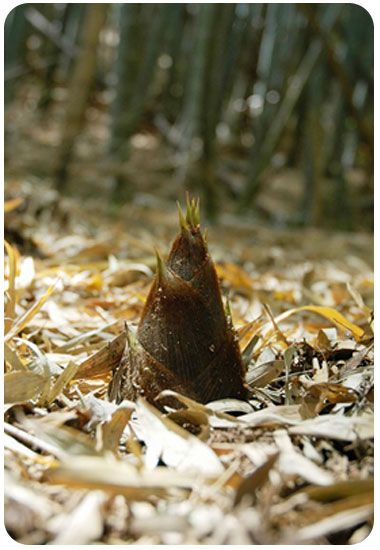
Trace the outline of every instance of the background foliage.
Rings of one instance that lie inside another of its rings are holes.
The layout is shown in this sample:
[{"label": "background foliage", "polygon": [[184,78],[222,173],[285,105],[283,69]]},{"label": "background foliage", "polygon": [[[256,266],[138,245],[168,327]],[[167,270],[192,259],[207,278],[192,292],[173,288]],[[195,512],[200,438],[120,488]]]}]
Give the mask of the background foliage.
[{"label": "background foliage", "polygon": [[248,212],[278,223],[321,225],[347,229],[371,229],[373,201],[373,23],[367,11],[354,4],[111,4],[22,4],[10,12],[5,23],[6,165],[10,175],[26,172],[54,177],[58,189],[108,197],[110,203],[122,203],[146,192],[181,199],[186,188],[201,194],[211,221],[227,204],[240,213]]}]

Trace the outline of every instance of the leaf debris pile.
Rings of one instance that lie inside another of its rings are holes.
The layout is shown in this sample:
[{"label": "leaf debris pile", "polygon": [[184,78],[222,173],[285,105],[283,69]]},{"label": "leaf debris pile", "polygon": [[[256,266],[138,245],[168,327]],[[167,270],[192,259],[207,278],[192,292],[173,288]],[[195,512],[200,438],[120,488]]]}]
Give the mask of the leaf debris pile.
[{"label": "leaf debris pile", "polygon": [[248,369],[247,380],[252,394],[250,400],[223,399],[203,405],[168,389],[160,394],[179,403],[163,413],[142,399],[112,404],[106,397],[112,370],[119,362],[127,341],[125,321],[134,332],[152,279],[155,261],[153,247],[165,248],[176,222],[171,204],[166,212],[137,203],[128,206],[116,224],[94,209],[80,210],[71,199],[59,197],[47,184],[37,199],[29,182],[10,181],[5,204],[5,493],[5,523],[13,539],[25,544],[328,544],[361,542],[371,531],[373,511],[373,304],[372,242],[366,235],[324,235],[314,230],[277,232],[244,225],[226,218],[224,226],[210,232],[209,239],[223,289],[229,296],[232,314]]}]

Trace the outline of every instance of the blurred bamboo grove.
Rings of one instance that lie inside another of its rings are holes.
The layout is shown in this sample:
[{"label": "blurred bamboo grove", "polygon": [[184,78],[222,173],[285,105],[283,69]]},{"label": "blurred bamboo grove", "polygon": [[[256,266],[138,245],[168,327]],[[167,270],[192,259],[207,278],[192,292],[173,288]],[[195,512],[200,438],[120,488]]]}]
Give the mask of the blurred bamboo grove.
[{"label": "blurred bamboo grove", "polygon": [[[370,15],[356,4],[243,3],[239,4],[172,4],[26,3],[18,6],[9,13],[5,23],[5,78],[6,150],[6,162],[17,153],[17,141],[12,140],[12,112],[32,110],[37,121],[52,120],[59,104],[61,116],[56,118],[60,138],[54,141],[54,162],[50,174],[59,190],[78,189],[78,181],[72,182],[71,168],[74,162],[89,166],[91,162],[99,162],[99,177],[110,202],[132,200],[140,190],[138,181],[128,168],[135,148],[143,145],[151,135],[157,145],[147,152],[152,156],[164,154],[172,161],[163,168],[162,181],[170,179],[170,197],[182,197],[185,189],[201,194],[209,219],[215,218],[227,201],[239,213],[265,210],[264,196],[277,188],[278,201],[270,214],[271,221],[349,229],[371,229],[373,220],[373,27]],[[92,160],[78,153],[78,142],[91,128],[94,109],[102,113],[106,130],[101,149]],[[288,217],[281,211],[281,202],[290,198],[298,204]],[[38,101],[28,102],[28,89],[38,93]],[[298,180],[300,193],[293,197],[292,188]],[[286,183],[279,184],[284,173]]]}]

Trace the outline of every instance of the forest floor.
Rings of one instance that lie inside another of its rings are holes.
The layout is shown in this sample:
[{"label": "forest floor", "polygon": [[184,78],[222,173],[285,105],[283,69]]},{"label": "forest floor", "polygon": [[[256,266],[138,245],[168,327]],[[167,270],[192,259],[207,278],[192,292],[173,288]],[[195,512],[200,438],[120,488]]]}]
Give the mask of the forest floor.
[{"label": "forest floor", "polygon": [[205,406],[188,400],[181,415],[164,414],[142,402],[116,405],[107,401],[106,393],[111,373],[125,346],[125,323],[136,326],[155,270],[154,245],[166,254],[177,228],[175,203],[127,204],[114,219],[69,197],[62,198],[48,183],[8,180],[7,199],[23,203],[6,202],[5,226],[8,242],[6,261],[6,346],[5,403],[6,527],[13,538],[27,544],[145,543],[150,544],[355,543],[368,536],[373,509],[373,353],[372,312],[373,302],[372,239],[366,234],[329,233],[313,230],[276,230],[244,224],[226,215],[221,225],[210,229],[208,240],[224,293],[228,293],[242,348],[253,342],[252,359],[246,378],[253,392],[249,403],[226,399]]},{"label": "forest floor", "polygon": [[[177,395],[178,409],[162,412],[141,400],[115,405],[106,398],[112,370],[120,360],[126,341],[125,322],[133,332],[138,322],[155,272],[155,246],[165,256],[178,228],[177,209],[161,178],[160,193],[147,185],[135,199],[111,213],[97,192],[88,193],[85,199],[60,195],[45,174],[25,177],[28,146],[30,161],[46,163],[50,152],[30,147],[25,133],[19,160],[9,159],[11,167],[6,185],[5,218],[6,255],[5,260],[5,526],[16,541],[26,544],[340,544],[361,542],[371,531],[373,511],[373,237],[367,233],[342,233],[312,229],[273,228],[246,218],[235,217],[228,204],[207,238],[224,294],[228,295],[242,351],[249,347],[250,361],[246,378],[252,393],[250,401],[226,399],[203,405]],[[54,143],[54,136],[34,128],[47,143]],[[99,181],[99,174],[89,171],[87,180]]]}]

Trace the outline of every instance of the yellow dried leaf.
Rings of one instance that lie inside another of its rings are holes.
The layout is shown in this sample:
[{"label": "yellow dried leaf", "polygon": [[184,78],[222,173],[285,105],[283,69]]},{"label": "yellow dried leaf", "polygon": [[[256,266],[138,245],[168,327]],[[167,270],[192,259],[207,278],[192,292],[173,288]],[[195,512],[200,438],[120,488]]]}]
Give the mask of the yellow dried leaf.
[{"label": "yellow dried leaf", "polygon": [[121,494],[131,500],[149,500],[154,495],[165,496],[169,488],[192,488],[199,482],[196,478],[184,475],[174,470],[165,467],[157,467],[153,470],[139,470],[130,464],[114,460],[88,456],[86,457],[70,457],[70,461],[64,462],[57,468],[49,469],[44,476],[50,483],[64,485],[70,487],[90,489],[100,489],[115,494]]},{"label": "yellow dried leaf", "polygon": [[104,282],[103,278],[100,273],[95,273],[87,282],[87,287],[90,289],[94,290],[99,291],[102,289]]},{"label": "yellow dried leaf", "polygon": [[42,391],[47,381],[46,377],[36,373],[28,371],[15,371],[4,375],[4,403],[24,403],[38,396]]},{"label": "yellow dried leaf", "polygon": [[5,316],[11,319],[14,319],[15,313],[16,299],[17,301],[15,286],[16,275],[17,271],[18,255],[16,250],[4,239],[5,248],[6,248],[9,260],[9,271],[8,284],[9,300],[6,305],[5,310]]},{"label": "yellow dried leaf", "polygon": [[18,198],[13,199],[6,201],[4,201],[4,213],[10,212],[11,211],[15,209],[19,206],[24,202],[24,199],[20,197]]},{"label": "yellow dried leaf", "polygon": [[287,311],[275,318],[276,322],[279,322],[287,318],[296,313],[303,311],[310,311],[322,316],[331,321],[335,325],[339,328],[345,330],[349,330],[354,336],[358,342],[365,332],[361,328],[347,320],[343,315],[331,307],[308,305],[309,306],[304,306]]},{"label": "yellow dried leaf", "polygon": [[332,485],[326,487],[310,486],[302,489],[298,492],[307,494],[310,499],[325,502],[329,502],[357,495],[366,494],[371,494],[373,502],[374,484],[373,478],[368,479],[356,479],[340,481]]},{"label": "yellow dried leaf", "polygon": [[123,331],[120,335],[116,336],[113,340],[109,342],[97,352],[82,362],[79,366],[79,368],[75,375],[75,379],[84,378],[89,378],[104,375],[108,373],[120,362],[125,346],[127,338],[127,332]]},{"label": "yellow dried leaf", "polygon": [[46,301],[50,296],[54,290],[54,286],[50,286],[47,290],[45,294],[28,310],[22,314],[7,334],[4,341],[6,341],[12,338],[25,328],[28,324],[38,312]]},{"label": "yellow dried leaf", "polygon": [[28,370],[26,366],[24,364],[15,350],[12,350],[5,342],[4,347],[4,356],[6,361],[11,367],[13,371],[24,371]]},{"label": "yellow dried leaf", "polygon": [[129,420],[134,409],[131,407],[123,407],[118,408],[113,414],[111,420],[103,425],[102,428],[103,449],[106,450],[116,451],[119,444],[120,438]]},{"label": "yellow dried leaf", "polygon": [[347,283],[347,288],[351,296],[361,310],[366,319],[369,321],[371,320],[371,310],[366,306],[362,297],[358,291],[348,282]]},{"label": "yellow dried leaf", "polygon": [[72,380],[76,373],[79,366],[71,361],[70,362],[59,376],[49,392],[47,400],[50,404],[61,392],[66,385]]},{"label": "yellow dried leaf", "polygon": [[276,462],[279,456],[279,453],[274,453],[260,466],[238,486],[235,498],[234,504],[235,506],[241,502],[245,496],[246,497],[253,499],[255,495],[256,490],[264,484],[268,477],[270,471]]},{"label": "yellow dried leaf", "polygon": [[226,281],[234,288],[243,288],[248,290],[252,290],[252,281],[249,275],[241,268],[235,264],[231,262],[224,262],[223,265],[218,263],[215,267],[217,272],[218,277]]}]

